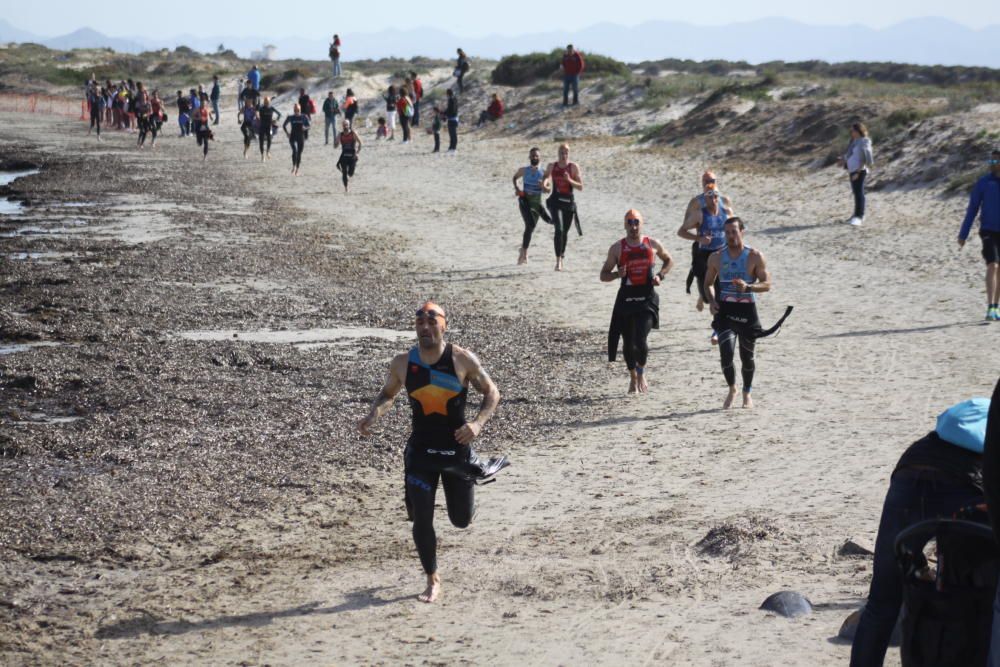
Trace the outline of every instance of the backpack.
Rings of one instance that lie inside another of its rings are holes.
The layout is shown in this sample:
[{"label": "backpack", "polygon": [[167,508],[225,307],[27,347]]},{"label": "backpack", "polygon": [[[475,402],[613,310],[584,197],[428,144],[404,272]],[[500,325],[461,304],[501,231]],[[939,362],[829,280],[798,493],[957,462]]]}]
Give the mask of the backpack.
[{"label": "backpack", "polygon": [[413,106],[411,102],[407,96],[404,104],[403,111],[403,115],[408,118],[412,118],[414,111]]},{"label": "backpack", "polygon": [[314,101],[310,97],[308,104],[308,112],[310,115],[314,115],[317,113],[317,109]]},{"label": "backpack", "polygon": [[[994,600],[1000,561],[1000,553],[989,525],[973,521],[941,519],[923,521],[902,531],[897,537],[894,545],[897,563],[903,571],[903,598],[901,658],[904,667],[929,667],[943,665],[985,666],[990,643]],[[928,581],[922,574],[927,565],[923,547],[932,539],[936,539],[938,560],[934,580]]]},{"label": "backpack", "polygon": [[338,58],[340,54],[339,55],[339,50],[336,45],[332,44],[329,48],[329,56],[331,59]]}]

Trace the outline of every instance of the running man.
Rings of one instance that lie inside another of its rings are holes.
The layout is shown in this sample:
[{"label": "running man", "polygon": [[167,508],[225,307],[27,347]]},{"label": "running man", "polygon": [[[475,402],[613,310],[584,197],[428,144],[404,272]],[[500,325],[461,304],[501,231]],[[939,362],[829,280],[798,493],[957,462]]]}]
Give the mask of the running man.
[{"label": "running man", "polygon": [[[418,599],[429,604],[437,599],[442,591],[436,560],[436,537],[433,524],[435,497],[439,481],[443,484],[449,518],[455,527],[466,528],[474,516],[474,481],[454,473],[454,469],[479,461],[470,446],[493,414],[500,399],[499,391],[475,355],[469,351],[444,341],[447,326],[444,310],[433,302],[426,302],[417,310],[415,325],[419,345],[393,358],[384,386],[374,400],[368,415],[357,425],[361,434],[367,436],[375,422],[390,409],[396,395],[405,386],[412,411],[412,431],[404,450],[406,508],[413,525],[413,537],[427,580],[427,587]],[[478,414],[471,423],[465,420],[465,405],[470,383],[484,396]]]},{"label": "running man", "polygon": [[[527,254],[533,232],[540,216],[547,222],[552,222],[542,204],[541,198],[543,190],[547,191],[543,184],[544,178],[544,171],[539,167],[540,161],[540,150],[536,147],[529,150],[529,166],[521,167],[514,175],[512,181],[518,200],[519,208],[525,225],[520,252],[518,260],[518,265],[526,264],[528,260]],[[518,179],[522,179],[522,188],[518,187]]]},{"label": "running man", "polygon": [[257,122],[257,113],[251,101],[248,99],[244,101],[244,106],[241,113],[238,117],[238,120],[243,137],[244,143],[244,147],[243,158],[247,159],[250,147],[253,142],[255,132],[254,127]]},{"label": "running man", "polygon": [[980,237],[982,241],[982,255],[987,265],[986,276],[986,288],[988,307],[985,319],[989,321],[1000,321],[1000,253],[1000,149],[993,150],[989,162],[989,172],[978,180],[971,193],[969,205],[958,236],[959,248],[963,248],[977,214],[980,218]]},{"label": "running man", "polygon": [[[600,276],[601,282],[621,281],[614,307],[609,335],[609,361],[615,361],[619,336],[623,343],[623,353],[630,376],[628,394],[645,393],[648,389],[645,369],[648,355],[648,336],[652,328],[659,328],[659,300],[654,288],[659,285],[673,266],[672,258],[659,241],[643,235],[643,218],[640,212],[629,208],[624,217],[626,236],[611,246]],[[656,256],[664,263],[658,272],[654,272]]]},{"label": "running man", "polygon": [[101,129],[101,122],[106,110],[106,92],[103,87],[97,88],[96,84],[87,88],[87,97],[90,114],[90,128],[88,131],[88,135],[93,131],[96,125],[97,140],[101,141],[100,131]]},{"label": "running man", "polygon": [[[309,126],[309,117],[301,112],[301,108],[299,104],[295,104],[293,108],[293,113],[285,118],[283,127],[292,149],[292,168],[291,173],[296,176],[298,175],[306,138],[306,132]],[[291,125],[291,131],[289,131],[289,125]]]},{"label": "running man", "polygon": [[[258,117],[259,121],[257,129],[261,163],[270,158],[270,151],[273,134],[276,130],[278,120],[281,118],[281,113],[270,104],[270,97],[264,96],[262,105],[258,108]],[[265,151],[265,142],[266,144],[266,154]]]},{"label": "running man", "polygon": [[208,99],[207,94],[202,93],[199,107],[194,112],[196,123],[196,139],[198,144],[202,146],[203,150],[203,161],[207,161],[207,157],[209,146],[209,141],[215,139],[210,126],[211,113],[208,107]]},{"label": "running man", "polygon": [[343,130],[339,136],[339,144],[341,148],[341,154],[335,167],[341,172],[345,193],[348,193],[348,186],[349,178],[354,176],[355,171],[362,144],[360,137],[352,128],[350,121],[345,119],[342,123]]},{"label": "running man", "polygon": [[569,231],[576,215],[576,206],[574,198],[574,190],[583,190],[583,183],[579,168],[576,163],[569,161],[570,146],[564,142],[558,149],[558,160],[548,165],[544,174],[543,187],[546,191],[553,191],[546,201],[554,227],[554,246],[556,257],[555,271],[562,271],[564,267],[564,259]]},{"label": "running man", "polygon": [[743,408],[752,408],[751,392],[755,369],[754,355],[756,339],[773,333],[783,321],[784,317],[770,331],[764,332],[757,314],[755,294],[770,291],[771,279],[763,254],[744,244],[745,225],[739,217],[733,217],[725,221],[724,228],[726,246],[709,257],[705,279],[705,289],[707,300],[714,315],[713,328],[717,332],[722,368],[729,390],[723,405],[724,410],[731,407],[736,395],[734,357],[738,343],[741,362],[743,386]]},{"label": "running man", "polygon": [[[721,208],[727,212],[729,218],[735,214],[730,198],[718,192],[716,175],[712,171],[707,171],[701,176],[703,193],[692,198],[688,205],[682,225],[678,231],[678,236],[692,241],[692,267],[688,277],[687,290],[689,294],[691,282],[696,281],[699,297],[696,308],[700,313],[703,309],[705,301],[704,284],[704,276],[708,258],[713,250],[703,249],[700,239],[700,229],[705,221],[705,211],[708,207],[707,196],[708,192],[715,192],[720,196],[715,205],[721,204]],[[718,240],[715,236],[711,237],[716,243],[715,251],[725,245],[724,237],[720,226]]]}]

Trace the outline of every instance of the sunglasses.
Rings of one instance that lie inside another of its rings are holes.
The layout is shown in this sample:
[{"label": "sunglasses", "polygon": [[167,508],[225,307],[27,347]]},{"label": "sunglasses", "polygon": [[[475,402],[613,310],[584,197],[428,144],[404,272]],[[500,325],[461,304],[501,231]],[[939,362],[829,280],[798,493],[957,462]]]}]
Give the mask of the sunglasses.
[{"label": "sunglasses", "polygon": [[416,310],[416,319],[422,319],[427,318],[433,320],[439,317],[443,318],[443,314],[437,311],[432,309],[427,310],[421,309]]},{"label": "sunglasses", "polygon": [[708,179],[703,181],[704,184],[714,184],[717,182],[716,179]]},{"label": "sunglasses", "polygon": [[631,226],[637,226],[641,224],[641,220],[637,219],[628,219],[627,218],[626,223]]}]

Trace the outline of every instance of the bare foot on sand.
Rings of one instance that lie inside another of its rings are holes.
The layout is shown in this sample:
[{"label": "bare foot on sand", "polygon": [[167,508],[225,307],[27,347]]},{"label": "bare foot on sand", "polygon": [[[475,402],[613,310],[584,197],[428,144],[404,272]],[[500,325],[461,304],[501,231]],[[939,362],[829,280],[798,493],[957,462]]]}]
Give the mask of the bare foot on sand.
[{"label": "bare foot on sand", "polygon": [[520,250],[518,260],[518,265],[522,265],[527,263],[527,249],[522,247]]},{"label": "bare foot on sand", "polygon": [[441,591],[441,581],[438,574],[427,575],[427,587],[423,593],[417,596],[418,600],[425,603],[432,603],[436,601],[440,595]]},{"label": "bare foot on sand", "polygon": [[696,309],[698,312],[702,312],[704,308],[705,304],[703,298],[699,297],[696,304]]},{"label": "bare foot on sand", "polygon": [[753,402],[751,398],[751,395],[749,391],[743,391],[742,395],[743,397],[743,408],[748,409],[753,408]]},{"label": "bare foot on sand", "polygon": [[563,269],[563,258],[559,257],[557,260],[555,268],[556,271],[562,271]]},{"label": "bare foot on sand", "polygon": [[648,392],[648,384],[644,372],[637,372],[637,388],[639,393],[644,393]]},{"label": "bare foot on sand", "polygon": [[628,391],[628,395],[633,395],[638,393],[638,381],[637,376],[634,372],[630,372],[630,381]]},{"label": "bare foot on sand", "polygon": [[731,408],[736,396],[737,392],[735,386],[730,387],[726,398],[723,404],[723,409],[727,409]]}]

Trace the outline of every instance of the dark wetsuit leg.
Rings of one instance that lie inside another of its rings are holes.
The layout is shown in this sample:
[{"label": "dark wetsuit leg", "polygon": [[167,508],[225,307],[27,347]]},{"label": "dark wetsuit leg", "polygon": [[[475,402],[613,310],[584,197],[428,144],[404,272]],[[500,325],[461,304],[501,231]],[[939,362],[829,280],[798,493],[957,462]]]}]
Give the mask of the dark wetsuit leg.
[{"label": "dark wetsuit leg", "polygon": [[[692,252],[692,270],[695,276],[699,294],[703,301],[709,301],[705,289],[704,280],[707,269],[708,258],[712,255],[712,251],[703,250],[701,247],[695,247]],[[716,283],[716,292],[718,295],[718,280]]]},{"label": "dark wetsuit leg", "polygon": [[574,207],[571,199],[568,204],[561,203],[558,199],[549,199],[549,206],[550,214],[554,227],[554,248],[556,257],[564,257],[570,230],[573,224]]},{"label": "dark wetsuit leg", "polygon": [[297,137],[293,135],[290,139],[290,143],[292,150],[292,166],[298,168],[301,162],[302,151],[304,150],[304,137]]},{"label": "dark wetsuit leg", "polygon": [[469,526],[475,514],[474,492],[475,486],[474,482],[448,473],[442,473],[442,480],[450,522],[457,528],[465,528]]},{"label": "dark wetsuit leg", "polygon": [[439,473],[413,470],[408,470],[405,475],[406,503],[409,517],[413,523],[412,534],[424,572],[431,575],[437,571],[436,552],[436,536],[433,525],[434,502]]},{"label": "dark wetsuit leg", "polygon": [[722,369],[728,385],[735,386],[735,373],[734,362],[737,345],[741,362],[741,371],[743,382],[743,391],[751,390],[755,369],[755,360],[754,356],[756,339],[751,336],[738,333],[730,328],[719,333],[719,345]]},{"label": "dark wetsuit leg", "polygon": [[653,326],[653,314],[647,310],[626,315],[622,319],[622,332],[623,354],[627,367],[631,371],[637,367],[645,367],[648,356],[648,336]]},{"label": "dark wetsuit leg", "polygon": [[337,164],[337,168],[341,171],[343,184],[344,184],[345,188],[348,186],[349,178],[354,176],[357,161],[357,157],[348,156],[342,155]]},{"label": "dark wetsuit leg", "polygon": [[271,147],[272,135],[270,128],[263,128],[262,126],[259,136],[259,147],[262,157],[265,153],[265,142],[266,144],[266,151],[269,152]]},{"label": "dark wetsuit leg", "polygon": [[436,550],[436,535],[433,524],[434,505],[438,480],[441,479],[445,494],[449,518],[455,527],[464,528],[469,525],[474,515],[474,483],[448,474],[435,471],[416,469],[408,469],[406,473],[406,503],[409,516],[413,523],[413,538],[425,573],[433,574],[437,571]]},{"label": "dark wetsuit leg", "polygon": [[519,208],[525,224],[525,227],[522,239],[522,247],[526,249],[529,247],[532,235],[537,223],[539,216],[538,211],[534,209],[529,201],[525,196],[519,199]]}]

